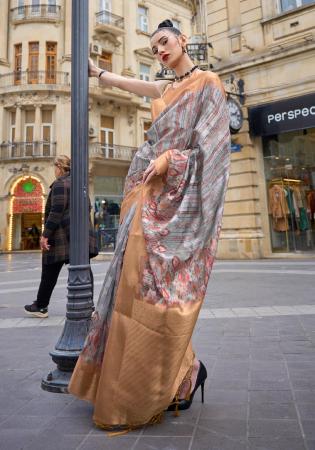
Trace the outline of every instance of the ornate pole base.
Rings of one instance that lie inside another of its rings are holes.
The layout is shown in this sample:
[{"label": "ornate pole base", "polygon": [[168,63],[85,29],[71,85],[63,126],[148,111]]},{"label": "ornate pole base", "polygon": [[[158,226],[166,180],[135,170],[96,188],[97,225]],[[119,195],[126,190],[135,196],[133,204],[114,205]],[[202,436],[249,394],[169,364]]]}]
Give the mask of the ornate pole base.
[{"label": "ornate pole base", "polygon": [[57,365],[57,369],[49,373],[42,381],[41,386],[44,390],[57,393],[67,393],[67,387],[77,360],[83,347],[84,343],[89,327],[91,315],[94,309],[93,300],[93,289],[90,265],[85,265],[69,266],[67,314],[66,315],[66,320],[63,331],[54,349],[50,354],[53,360]]}]

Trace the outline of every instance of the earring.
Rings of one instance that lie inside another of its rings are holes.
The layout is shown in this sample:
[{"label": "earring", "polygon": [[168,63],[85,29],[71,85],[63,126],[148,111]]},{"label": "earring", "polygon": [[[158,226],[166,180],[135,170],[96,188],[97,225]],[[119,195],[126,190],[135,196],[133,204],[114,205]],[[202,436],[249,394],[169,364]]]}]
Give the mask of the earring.
[{"label": "earring", "polygon": [[183,46],[182,49],[182,53],[184,53],[182,54],[187,53],[187,51]]}]

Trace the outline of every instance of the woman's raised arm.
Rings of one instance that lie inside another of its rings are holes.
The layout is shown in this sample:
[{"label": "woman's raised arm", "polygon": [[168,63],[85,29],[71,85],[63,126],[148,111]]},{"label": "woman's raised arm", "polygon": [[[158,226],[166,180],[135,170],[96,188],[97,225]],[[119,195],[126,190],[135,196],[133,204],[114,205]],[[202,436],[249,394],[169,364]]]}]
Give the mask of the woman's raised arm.
[{"label": "woman's raised arm", "polygon": [[89,58],[89,75],[100,79],[105,87],[116,87],[130,92],[136,94],[140,96],[144,96],[154,98],[159,98],[163,92],[164,88],[170,82],[163,80],[153,81],[153,82],[130,78],[126,77],[107,71],[103,73],[100,78],[99,76],[102,70],[94,65],[93,61]]}]

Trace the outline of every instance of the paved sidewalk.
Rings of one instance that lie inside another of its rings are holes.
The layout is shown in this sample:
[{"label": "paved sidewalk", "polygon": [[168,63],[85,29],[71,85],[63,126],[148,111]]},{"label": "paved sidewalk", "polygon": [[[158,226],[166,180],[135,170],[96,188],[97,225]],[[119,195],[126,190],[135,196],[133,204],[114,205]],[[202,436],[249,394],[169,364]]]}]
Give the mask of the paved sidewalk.
[{"label": "paved sidewalk", "polygon": [[[10,261],[12,272],[2,271],[0,259],[0,440],[0,450],[119,450],[315,450],[315,344],[314,277],[307,273],[315,271],[315,263],[305,262],[295,266],[277,263],[218,263],[210,284],[205,305],[195,330],[194,347],[198,356],[208,368],[204,405],[200,401],[200,393],[197,392],[191,409],[176,417],[167,412],[162,424],[150,427],[120,437],[110,438],[92,424],[92,406],[70,396],[47,393],[40,389],[41,379],[54,367],[49,354],[62,330],[64,304],[58,290],[48,320],[25,319],[21,313],[22,304],[31,300],[33,292],[27,291],[22,297],[18,291],[9,298],[1,289],[21,289],[24,283],[13,283],[23,280],[36,291],[39,271],[29,263],[29,275],[25,275],[19,260]],[[94,266],[98,281],[103,275],[104,265]]]}]

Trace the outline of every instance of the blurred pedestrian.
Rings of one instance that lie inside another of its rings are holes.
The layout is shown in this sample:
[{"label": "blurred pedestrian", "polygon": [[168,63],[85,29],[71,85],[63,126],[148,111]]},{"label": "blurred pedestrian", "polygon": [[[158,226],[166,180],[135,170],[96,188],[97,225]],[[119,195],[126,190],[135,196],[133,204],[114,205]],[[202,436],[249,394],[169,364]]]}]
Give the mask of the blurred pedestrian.
[{"label": "blurred pedestrian", "polygon": [[[57,282],[59,274],[64,264],[69,264],[70,220],[70,158],[65,155],[60,155],[54,159],[54,168],[56,180],[51,185],[45,208],[45,220],[44,230],[40,239],[40,247],[42,251],[42,273],[36,301],[31,304],[24,307],[26,313],[35,317],[44,318],[48,317],[48,307],[53,290]],[[94,238],[94,233],[90,231],[90,240],[89,245],[91,258],[97,254],[96,241]],[[91,270],[92,287],[93,285],[93,275]]]}]

